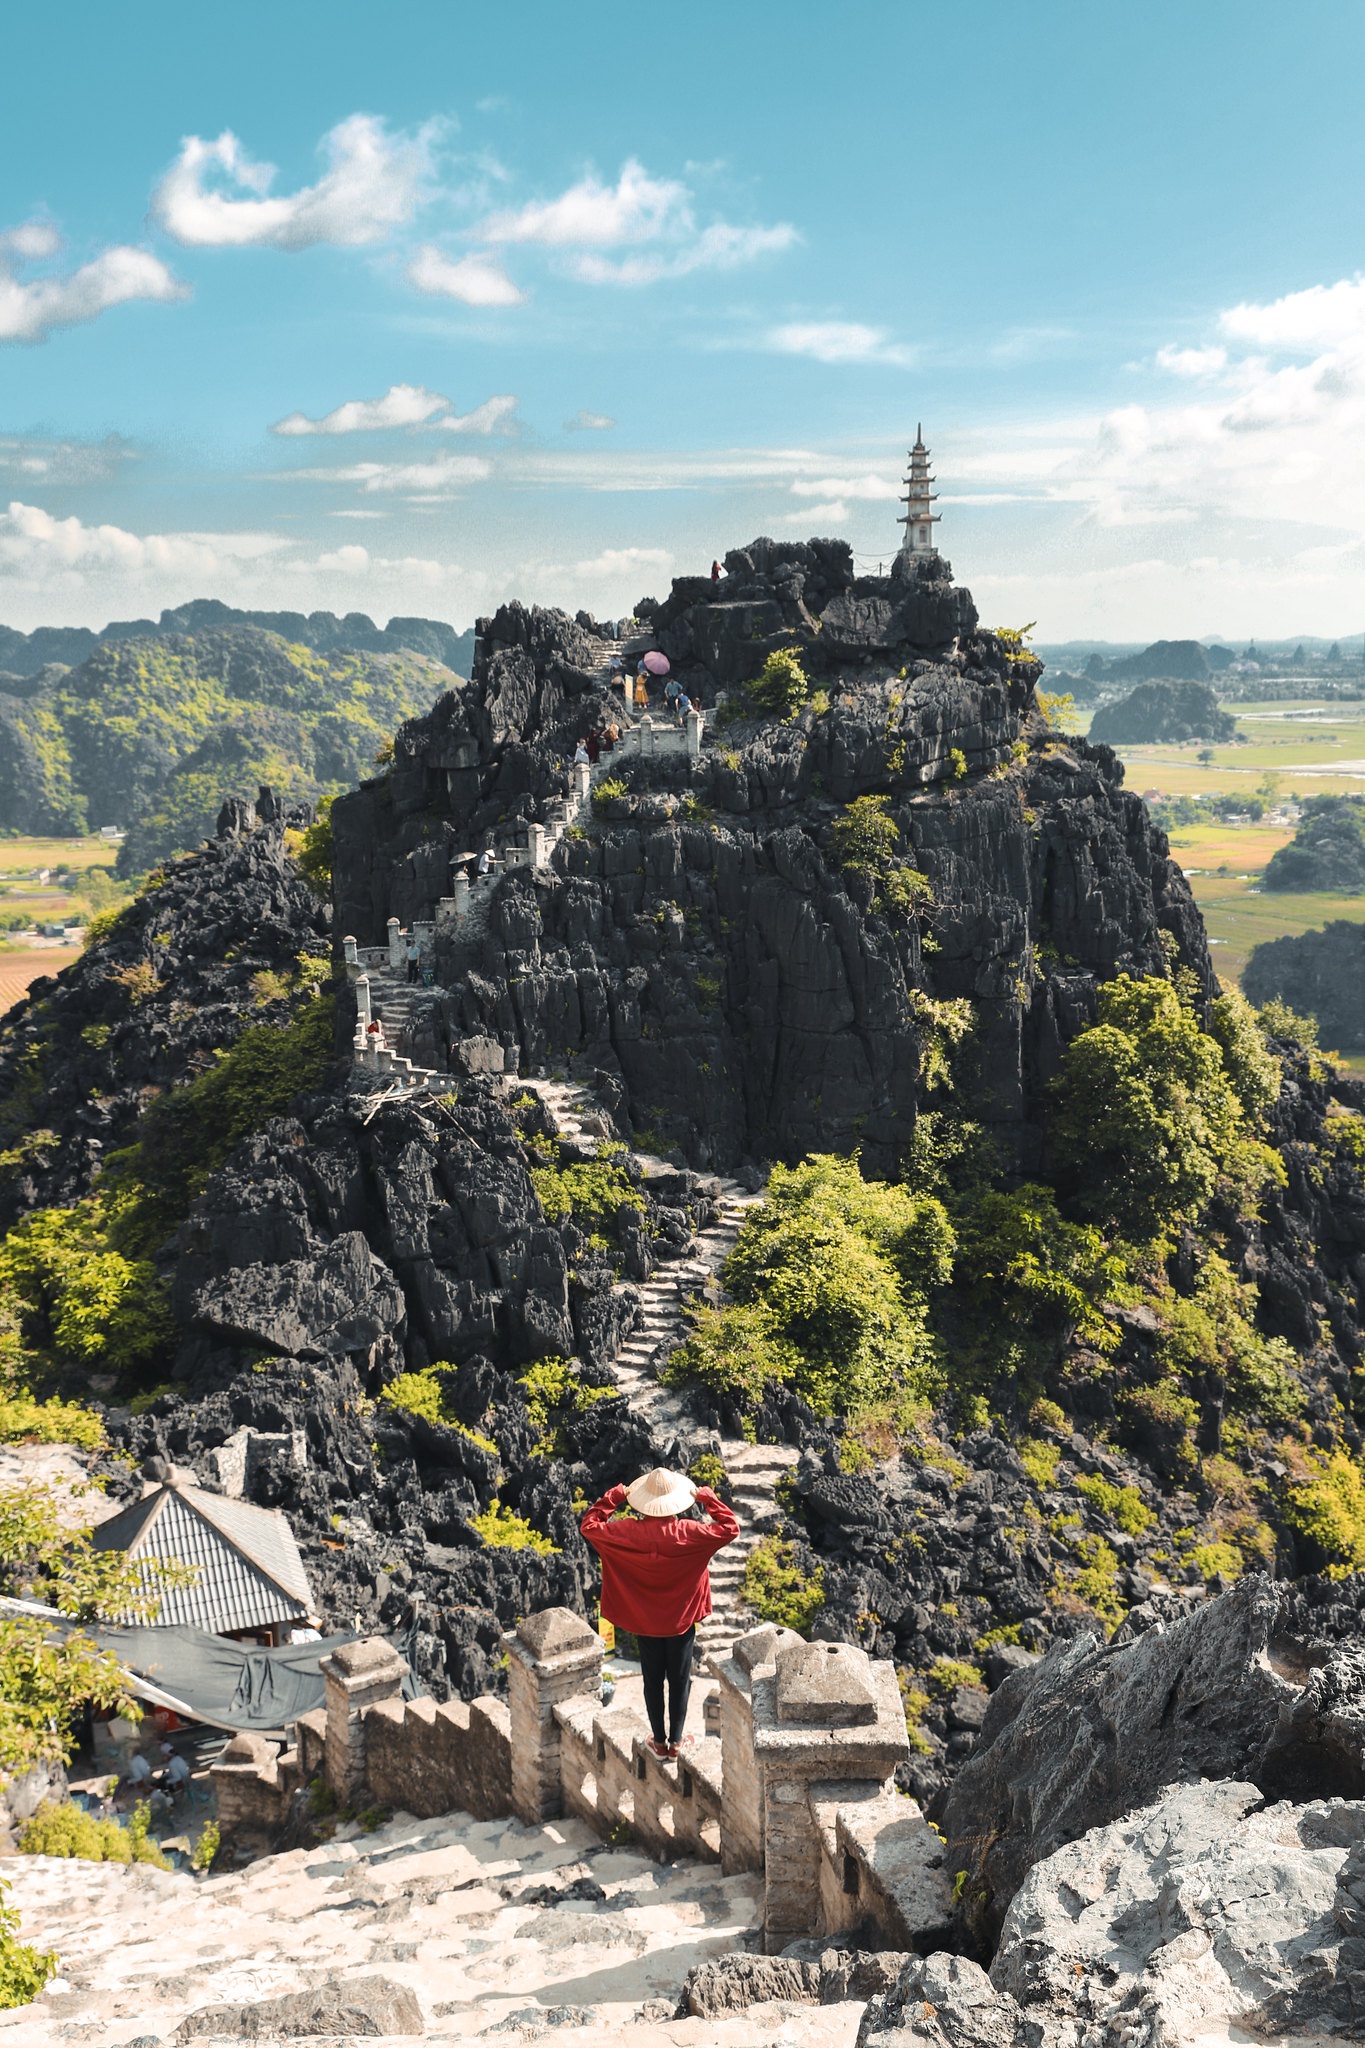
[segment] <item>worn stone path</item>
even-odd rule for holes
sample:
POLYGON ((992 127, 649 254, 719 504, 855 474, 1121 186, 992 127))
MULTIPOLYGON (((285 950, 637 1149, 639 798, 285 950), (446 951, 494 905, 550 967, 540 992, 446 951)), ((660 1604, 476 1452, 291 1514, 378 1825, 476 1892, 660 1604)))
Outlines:
POLYGON ((762 1879, 754 1872, 723 1879, 714 1864, 659 1864, 638 1850, 604 1845, 575 1819, 535 1827, 456 1815, 423 1822, 401 1815, 371 1835, 344 1826, 326 1846, 271 1857, 219 1877, 22 1855, 0 1861, 22 1915, 22 1938, 58 1952, 62 1973, 32 2006, 0 2012, 0 2048, 48 2048, 63 2040, 114 2048, 272 2033, 249 2009, 266 2001, 379 1978, 381 2006, 420 2017, 421 2027, 389 2038, 435 2044, 483 2038, 525 2041, 566 2026, 577 2048, 604 2048, 629 2034, 634 2048, 777 2048, 852 2048, 862 2005, 760 2006, 734 2018, 670 2020, 684 1976, 694 1964, 753 1942, 762 1879), (230 2024, 213 2025, 204 2009, 224 2007, 230 2024))
MULTIPOLYGON (((612 1363, 619 1386, 658 1435, 667 1438, 692 1429, 681 1398, 659 1384, 657 1374, 670 1353, 686 1337, 685 1303, 715 1278, 735 1242, 746 1215, 764 1199, 735 1180, 721 1177, 721 1216, 717 1223, 698 1234, 682 1259, 661 1263, 646 1282, 631 1283, 640 1297, 642 1321, 612 1363)), ((730 1478, 741 1532, 737 1540, 718 1554, 711 1565, 714 1611, 697 1629, 700 1659, 726 1655, 733 1640, 754 1622, 739 1598, 747 1558, 775 1510, 774 1491, 783 1474, 796 1464, 799 1454, 793 1447, 752 1444, 740 1438, 720 1438, 720 1456, 730 1478)), ((516 1091, 533 1090, 549 1108, 562 1135, 583 1146, 599 1142, 598 1109, 586 1089, 568 1082, 535 1079, 515 1082, 516 1091)), ((646 1175, 671 1171, 665 1161, 638 1151, 635 1156, 646 1175)))

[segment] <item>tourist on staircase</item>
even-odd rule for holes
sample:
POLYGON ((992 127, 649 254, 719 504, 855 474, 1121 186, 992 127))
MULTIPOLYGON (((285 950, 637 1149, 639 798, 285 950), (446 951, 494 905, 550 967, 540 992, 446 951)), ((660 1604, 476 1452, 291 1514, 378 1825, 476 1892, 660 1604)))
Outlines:
POLYGON ((675 1758, 683 1745, 697 1623, 712 1612, 709 1559, 739 1535, 739 1519, 711 1489, 658 1467, 626 1487, 614 1486, 587 1510, 580 1524, 581 1533, 602 1559, 602 1617, 637 1637, 652 1753, 663 1759, 675 1758), (706 1512, 703 1520, 688 1519, 688 1511, 699 1505, 706 1512), (612 1519, 625 1506, 634 1518, 612 1519), (665 1722, 665 1684, 668 1697, 668 1716, 665 1722))
POLYGON ((421 957, 420 946, 415 934, 410 934, 406 950, 407 980, 410 985, 419 982, 421 957))

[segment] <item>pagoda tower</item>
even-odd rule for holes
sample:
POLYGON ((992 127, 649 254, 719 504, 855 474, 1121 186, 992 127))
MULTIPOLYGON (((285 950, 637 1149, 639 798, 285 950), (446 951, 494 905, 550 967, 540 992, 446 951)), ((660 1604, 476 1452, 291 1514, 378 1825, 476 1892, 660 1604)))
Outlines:
POLYGON ((937 554, 932 528, 941 518, 931 510, 938 495, 931 489, 935 480, 929 469, 929 452, 923 442, 921 423, 917 428, 917 440, 909 455, 909 469, 901 502, 908 508, 898 522, 906 528, 901 550, 902 556, 913 558, 937 554))

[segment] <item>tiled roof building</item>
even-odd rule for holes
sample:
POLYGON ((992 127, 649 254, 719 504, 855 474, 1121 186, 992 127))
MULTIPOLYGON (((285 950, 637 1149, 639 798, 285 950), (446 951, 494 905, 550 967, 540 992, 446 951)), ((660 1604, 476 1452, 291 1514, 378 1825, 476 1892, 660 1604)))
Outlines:
POLYGON ((92 1540, 98 1548, 122 1550, 131 1558, 175 1560, 198 1568, 195 1584, 166 1590, 156 1618, 157 1625, 188 1625, 212 1634, 266 1636, 271 1643, 289 1642, 291 1628, 311 1622, 313 1597, 293 1534, 283 1513, 201 1490, 177 1477, 150 1489, 143 1497, 96 1527, 92 1540))

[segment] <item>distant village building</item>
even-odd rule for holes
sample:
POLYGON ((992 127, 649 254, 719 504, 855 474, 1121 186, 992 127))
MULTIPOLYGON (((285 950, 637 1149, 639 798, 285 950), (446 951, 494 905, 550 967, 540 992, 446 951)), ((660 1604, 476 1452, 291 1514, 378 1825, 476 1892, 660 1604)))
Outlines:
POLYGON ((911 558, 933 555, 937 553, 932 530, 941 518, 931 510, 938 496, 931 488, 935 480, 929 469, 929 452, 922 440, 922 422, 917 428, 917 440, 909 455, 909 472, 904 480, 906 489, 900 501, 908 508, 898 522, 906 528, 901 550, 903 556, 911 558))
POLYGON ((169 1477, 151 1484, 141 1499, 96 1526, 91 1542, 99 1549, 124 1551, 130 1559, 175 1560, 198 1568, 195 1584, 166 1590, 156 1617, 156 1626, 185 1626, 271 1648, 289 1642, 295 1629, 314 1626, 313 1596, 293 1533, 283 1513, 205 1491, 185 1481, 172 1469, 169 1477))

